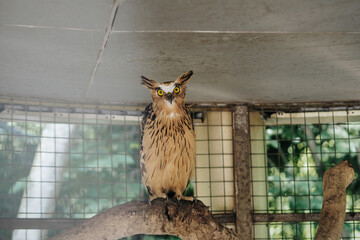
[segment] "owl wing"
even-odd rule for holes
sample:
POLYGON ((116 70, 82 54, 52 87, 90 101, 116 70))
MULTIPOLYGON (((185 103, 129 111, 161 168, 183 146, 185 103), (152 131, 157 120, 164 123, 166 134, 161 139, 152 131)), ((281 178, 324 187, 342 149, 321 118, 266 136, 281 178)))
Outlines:
POLYGON ((141 127, 140 146, 140 167, 142 178, 144 175, 145 170, 146 172, 145 166, 145 162, 143 151, 143 139, 145 127, 148 121, 153 117, 154 113, 153 109, 152 104, 149 104, 145 109, 144 115, 142 120, 141 127))
POLYGON ((193 115, 190 109, 191 108, 191 104, 185 104, 185 107, 186 113, 191 123, 191 127, 193 131, 194 129, 194 124, 193 115))
POLYGON ((145 110, 141 124, 141 128, 140 145, 140 149, 142 152, 143 143, 143 139, 145 127, 149 119, 154 120, 154 111, 152 105, 153 104, 150 104, 146 106, 145 110))
MULTIPOLYGON (((188 122, 186 123, 185 121, 185 125, 192 131, 194 135, 194 140, 195 138, 194 123, 193 119, 193 115, 190 109, 191 105, 190 104, 186 104, 185 107, 185 109, 187 117, 188 122)), ((194 174, 195 164, 195 162, 193 164, 192 171, 189 178, 188 183, 186 187, 186 189, 187 189, 189 185, 194 174)), ((195 142, 194 145, 194 154, 196 154, 195 151, 195 142)), ((195 159, 193 160, 195 161, 195 159)))

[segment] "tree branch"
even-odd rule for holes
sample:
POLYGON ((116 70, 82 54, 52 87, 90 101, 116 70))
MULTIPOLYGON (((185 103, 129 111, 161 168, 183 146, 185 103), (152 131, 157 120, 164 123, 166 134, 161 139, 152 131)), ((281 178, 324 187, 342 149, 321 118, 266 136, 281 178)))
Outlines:
POLYGON ((314 240, 329 239, 340 239, 343 227, 345 217, 346 203, 346 189, 349 184, 353 181, 354 177, 354 170, 348 162, 349 161, 344 161, 329 170, 325 171, 323 179, 323 204, 320 219, 319 226, 314 240))
POLYGON ((105 240, 117 239, 138 234, 169 235, 177 236, 185 240, 208 239, 238 239, 235 233, 231 230, 217 223, 214 219, 208 208, 199 200, 195 203, 181 200, 179 204, 176 200, 171 200, 155 199, 150 206, 148 202, 133 201, 113 207, 98 214, 83 224, 74 227, 50 239, 53 240, 92 240, 107 239, 105 240))

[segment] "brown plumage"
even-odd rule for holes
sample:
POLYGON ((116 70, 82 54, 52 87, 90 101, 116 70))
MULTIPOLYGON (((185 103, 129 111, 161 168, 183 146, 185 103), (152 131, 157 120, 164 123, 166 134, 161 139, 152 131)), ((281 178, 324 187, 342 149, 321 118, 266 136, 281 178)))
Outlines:
POLYGON ((185 102, 186 84, 194 72, 190 71, 171 82, 158 83, 155 81, 142 76, 142 84, 148 88, 152 94, 153 102, 146 107, 142 123, 141 130, 140 165, 143 183, 150 197, 150 201, 156 198, 176 197, 178 199, 193 200, 193 197, 184 197, 183 194, 186 189, 188 184, 194 173, 195 163, 195 133, 193 128, 191 114, 189 108, 185 102))

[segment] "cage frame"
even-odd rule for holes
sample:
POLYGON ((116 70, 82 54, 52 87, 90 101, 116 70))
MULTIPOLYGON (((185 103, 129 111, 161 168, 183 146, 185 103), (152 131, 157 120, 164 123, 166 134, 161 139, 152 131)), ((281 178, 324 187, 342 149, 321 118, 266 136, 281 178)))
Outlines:
MULTIPOLYGON (((234 213, 214 214, 215 219, 221 223, 235 223, 236 231, 244 233, 242 237, 245 239, 252 239, 253 227, 255 223, 288 222, 302 222, 319 221, 320 217, 320 213, 256 213, 252 212, 251 178, 250 180, 251 171, 250 167, 251 163, 250 134, 250 120, 249 113, 252 111, 258 111, 262 109, 275 109, 281 111, 288 110, 304 112, 319 111, 342 111, 360 110, 360 102, 356 101, 350 102, 342 102, 292 103, 266 103, 246 104, 242 103, 236 104, 221 104, 215 103, 193 104, 192 109, 206 108, 210 110, 226 109, 231 111, 233 115, 233 158, 234 164, 235 206, 234 213), (247 181, 242 181, 247 178, 247 181)), ((80 219, 58 218, 54 219, 34 218, 30 219, 0 218, 0 229, 52 229, 57 230, 84 223, 87 219, 80 219)), ((13 107, 16 105, 21 106, 22 103, 39 103, 49 112, 59 114, 58 117, 67 118, 66 111, 70 111, 76 114, 76 108, 70 107, 68 103, 64 102, 55 102, 55 108, 53 101, 25 100, 21 101, 10 99, 0 99, 0 103, 15 102, 18 104, 9 104, 13 107), (50 103, 51 107, 45 103, 50 103)), ((93 109, 89 114, 107 114, 108 109, 99 109, 97 104, 86 104, 86 108, 93 109)), ((360 212, 346 213, 345 221, 360 221, 360 212)), ((122 111, 126 108, 129 112, 143 109, 143 106, 122 106, 109 111, 122 111)), ((14 107, 11 111, 17 111, 22 109, 14 107)), ((106 119, 110 121, 115 121, 118 119, 106 119)), ((76 104, 79 106, 84 106, 84 104, 76 104)), ((33 109, 34 112, 40 109, 33 109)))

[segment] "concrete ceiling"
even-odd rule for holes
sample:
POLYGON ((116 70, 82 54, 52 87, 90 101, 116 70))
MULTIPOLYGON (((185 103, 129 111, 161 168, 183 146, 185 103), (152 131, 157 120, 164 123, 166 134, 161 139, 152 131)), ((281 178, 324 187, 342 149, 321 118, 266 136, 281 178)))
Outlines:
POLYGON ((191 102, 271 102, 360 100, 360 1, 356 0, 285 0, 245 0, 168 0, 61 0, 0 0, 0 96, 74 101, 98 103, 108 102, 124 104, 142 104, 150 101, 150 94, 139 84, 141 75, 160 81, 169 81, 189 70, 193 70, 194 74, 188 85, 187 99, 191 102))

